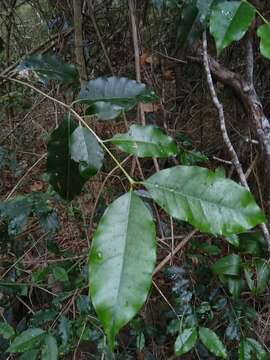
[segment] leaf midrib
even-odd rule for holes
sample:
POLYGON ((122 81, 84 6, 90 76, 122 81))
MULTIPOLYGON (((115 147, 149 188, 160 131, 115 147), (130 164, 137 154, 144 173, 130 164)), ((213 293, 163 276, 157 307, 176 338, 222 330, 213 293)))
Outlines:
POLYGON ((179 191, 177 191, 173 188, 166 187, 156 183, 152 183, 148 181, 147 181, 143 183, 146 184, 147 184, 154 187, 154 188, 158 187, 164 191, 166 191, 169 193, 174 193, 179 195, 180 196, 188 198, 191 198, 201 202, 205 202, 218 207, 222 207, 235 211, 239 210, 240 213, 242 208, 235 208, 229 206, 218 203, 212 202, 208 200, 198 198, 193 196, 189 194, 184 194, 179 191), (218 205, 220 204, 220 206, 218 205))

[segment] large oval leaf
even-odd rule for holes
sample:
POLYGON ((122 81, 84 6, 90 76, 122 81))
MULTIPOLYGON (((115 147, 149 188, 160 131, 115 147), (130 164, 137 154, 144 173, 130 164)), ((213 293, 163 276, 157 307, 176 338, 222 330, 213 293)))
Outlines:
POLYGON ((245 34, 255 15, 255 9, 252 5, 245 1, 226 1, 220 3, 215 6, 211 13, 210 20, 210 33, 214 36, 218 53, 219 53, 232 42, 240 40, 245 34))
POLYGON ((113 77, 103 78, 101 77, 94 80, 91 80, 83 86, 79 94, 77 101, 88 105, 87 114, 90 115, 95 115, 103 120, 115 119, 124 110, 129 110, 136 104, 141 101, 144 102, 151 102, 156 100, 157 98, 153 91, 147 89, 145 85, 124 77, 120 77, 112 76, 113 77))
POLYGON ((215 332, 214 332, 208 328, 203 327, 199 327, 199 337, 202 342, 207 349, 212 353, 218 357, 220 357, 225 359, 227 358, 227 354, 226 350, 224 346, 218 337, 215 332))
POLYGON ((223 178, 217 174, 204 168, 193 166, 178 166, 163 170, 155 174, 145 181, 144 184, 153 198, 164 210, 177 219, 187 221, 200 230, 208 233, 228 235, 242 232, 264 221, 264 215, 255 202, 251 193, 236 183, 231 180, 223 178))
POLYGON ((175 347, 175 353, 178 357, 179 356, 191 350, 195 344, 197 340, 197 332, 196 328, 188 328, 190 329, 186 329, 181 333, 179 334, 175 342, 174 349, 175 347))
POLYGON ((111 348, 113 349, 115 337, 119 331, 139 310, 145 301, 151 284, 151 277, 155 262, 155 232, 153 220, 149 211, 140 198, 133 192, 129 192, 116 200, 108 207, 100 222, 93 239, 92 247, 90 255, 89 268, 90 294, 94 306, 107 335, 108 341, 111 348))
POLYGON ((157 127, 150 125, 144 126, 136 125, 132 125, 128 133, 124 134, 116 134, 110 141, 123 151, 129 154, 135 155, 139 157, 158 157, 162 158, 170 156, 177 155, 178 152, 176 143, 174 142, 172 138, 166 135, 157 127))
POLYGON ((257 34, 260 38, 260 51, 262 55, 269 59, 270 59, 270 24, 268 23, 260 26, 257 31, 257 34))
POLYGON ((71 159, 70 154, 70 139, 71 135, 78 125, 71 120, 72 119, 65 118, 63 122, 54 130, 48 143, 47 172, 49 175, 49 181, 53 188, 57 192, 66 200, 71 200, 80 193, 85 182, 86 178, 82 176, 79 170, 79 164, 71 159))
POLYGON ((18 72, 22 72, 34 71, 37 77, 42 81, 47 82, 50 80, 54 80, 59 81, 63 83, 71 83, 77 81, 77 72, 76 67, 72 64, 63 63, 60 59, 53 55, 45 54, 34 54, 24 59, 16 69, 18 72))
POLYGON ((88 178, 94 175, 99 171, 102 166, 104 155, 103 150, 94 136, 87 128, 82 127, 78 127, 71 135, 70 144, 70 149, 71 159, 79 163, 79 171, 82 176, 88 178))
POLYGON ((45 335, 45 331, 39 328, 32 328, 34 329, 29 329, 24 331, 19 335, 16 337, 7 350, 7 352, 16 353, 24 352, 32 349, 38 346, 45 335))

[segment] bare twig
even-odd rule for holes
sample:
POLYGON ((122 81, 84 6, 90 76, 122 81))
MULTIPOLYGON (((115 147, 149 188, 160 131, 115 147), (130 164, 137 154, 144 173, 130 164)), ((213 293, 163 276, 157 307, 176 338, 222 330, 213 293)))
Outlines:
POLYGON ((175 247, 173 251, 169 254, 158 264, 153 273, 153 275, 155 275, 171 260, 172 256, 173 256, 184 247, 191 238, 196 234, 197 230, 193 230, 175 247))
MULTIPOLYGON (((235 167, 239 177, 241 184, 248 190, 250 190, 241 164, 238 158, 238 156, 231 142, 227 131, 224 113, 223 107, 217 96, 214 86, 210 68, 209 63, 207 48, 207 38, 206 31, 204 31, 203 36, 203 59, 207 80, 208 85, 212 100, 218 112, 221 132, 225 144, 231 156, 232 161, 235 167)), ((264 235, 266 241, 270 251, 270 235, 266 224, 261 224, 260 226, 264 235)), ((249 66, 249 79, 252 81, 253 68, 251 63, 249 66)))
MULTIPOLYGON (((141 83, 140 64, 140 57, 139 50, 138 35, 136 22, 135 9, 134 4, 134 0, 130 0, 128 1, 129 7, 132 30, 132 34, 134 50, 135 64, 136 78, 137 82, 141 83)), ((146 124, 145 120, 145 116, 143 108, 140 103, 138 107, 141 119, 142 126, 146 124)))

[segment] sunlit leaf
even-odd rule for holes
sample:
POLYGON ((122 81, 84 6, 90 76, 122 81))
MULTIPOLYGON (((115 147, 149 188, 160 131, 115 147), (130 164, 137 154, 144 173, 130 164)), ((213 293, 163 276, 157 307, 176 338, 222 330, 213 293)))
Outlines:
POLYGON ((144 126, 136 125, 132 125, 128 133, 124 134, 116 134, 110 141, 123 151, 129 154, 135 155, 139 157, 159 157, 161 158, 176 155, 178 151, 176 143, 174 142, 172 138, 166 135, 158 128, 154 126, 150 125, 144 126))
POLYGON ((155 258, 155 232, 153 220, 149 211, 142 201, 135 193, 131 191, 117 199, 108 207, 99 224, 93 239, 89 263, 89 271, 90 293, 94 307, 106 333, 110 347, 114 348, 114 341, 115 337, 119 331, 139 310, 145 301, 151 284, 151 275, 154 268, 155 258))
POLYGON ((264 215, 255 202, 251 193, 236 183, 229 179, 222 178, 217 174, 207 169, 194 166, 176 166, 156 173, 143 183, 155 201, 168 213, 176 219, 187 221, 200 230, 208 233, 228 235, 241 232, 251 228, 264 221, 264 215))

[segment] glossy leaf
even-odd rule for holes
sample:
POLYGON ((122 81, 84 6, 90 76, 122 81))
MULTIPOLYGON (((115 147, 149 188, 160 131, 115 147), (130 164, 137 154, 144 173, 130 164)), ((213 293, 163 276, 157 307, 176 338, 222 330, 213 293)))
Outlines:
POLYGON ((151 275, 154 268, 155 260, 155 231, 152 217, 148 209, 143 202, 135 193, 131 191, 117 199, 109 206, 101 219, 93 239, 89 263, 90 294, 94 307, 107 335, 109 346, 113 349, 115 337, 119 331, 139 310, 145 301, 151 284, 151 275))
POLYGON ((79 94, 77 101, 88 105, 89 106, 86 112, 89 115, 95 115, 103 120, 108 120, 113 119, 120 115, 123 110, 129 110, 139 102, 151 102, 157 100, 157 97, 153 91, 147 89, 145 85, 124 77, 120 77, 112 76, 113 77, 103 78, 101 77, 94 80, 90 80, 87 84, 83 86, 79 94))
POLYGON ((241 260, 240 256, 235 254, 230 254, 232 255, 226 256, 218 260, 211 268, 214 273, 218 275, 231 275, 235 276, 239 275, 241 266, 241 260))
POLYGON ((262 55, 269 59, 270 59, 270 24, 268 23, 260 26, 257 30, 257 34, 260 39, 260 51, 262 55))
POLYGON ((24 331, 16 337, 7 350, 7 352, 16 353, 24 352, 32 349, 38 346, 43 338, 44 338, 45 333, 43 329, 37 328, 32 328, 24 331))
POLYGON ((45 82, 52 80, 60 81, 62 83, 71 83, 77 81, 77 71, 75 66, 71 64, 64 63, 54 55, 42 54, 35 54, 30 56, 23 60, 16 70, 23 75, 29 71, 33 71, 39 79, 45 82))
POLYGON ((43 340, 43 344, 41 356, 41 360, 57 360, 58 358, 58 348, 57 343, 55 337, 49 334, 46 334, 43 340))
POLYGON ((71 200, 80 193, 84 184, 87 179, 81 175, 78 163, 71 159, 70 154, 70 139, 71 135, 77 127, 77 124, 72 121, 71 119, 65 118, 61 124, 53 132, 48 143, 47 172, 49 175, 49 183, 53 186, 54 190, 67 200, 71 200))
POLYGON ((166 135, 157 127, 150 125, 144 126, 136 125, 132 125, 128 133, 124 134, 116 134, 110 141, 123 151, 129 154, 135 155, 139 157, 158 157, 162 158, 170 156, 177 155, 178 151, 176 143, 174 142, 172 138, 166 135))
POLYGON ((88 178, 94 175, 101 169, 104 157, 103 150, 94 136, 87 128, 79 127, 71 134, 70 147, 71 159, 78 163, 79 163, 79 168, 80 174, 84 177, 88 178))
POLYGON ((9 339, 13 336, 15 335, 15 331, 14 330, 8 323, 0 322, 0 336, 4 338, 5 339, 9 339))
POLYGON ((258 360, 267 360, 269 357, 266 352, 263 348, 261 344, 254 339, 252 338, 246 338, 246 340, 252 348, 254 353, 256 356, 258 360))
POLYGON ((174 345, 175 353, 178 357, 179 356, 188 352, 193 348, 197 340, 197 332, 196 328, 188 328, 190 329, 186 329, 181 333, 179 334, 176 340, 174 345))
POLYGON ((211 13, 210 20, 210 31, 213 36, 215 40, 218 53, 220 53, 223 49, 229 45, 234 41, 240 40, 245 34, 254 18, 255 14, 255 9, 252 5, 247 2, 243 1, 226 1, 218 4, 214 7, 211 13))
POLYGON ((214 234, 228 235, 244 231, 255 226, 264 221, 264 216, 255 202, 251 193, 236 183, 231 180, 222 178, 217 174, 207 169, 194 166, 178 166, 163 170, 155 174, 145 181, 144 184, 154 200, 169 214, 177 219, 186 221, 202 231, 214 234))
POLYGON ((238 235, 234 234, 228 236, 224 239, 231 244, 236 247, 239 247, 239 239, 238 235))
POLYGON ((218 337, 215 332, 214 332, 208 328, 203 327, 199 327, 199 337, 202 342, 207 349, 212 353, 218 357, 225 359, 227 358, 227 354, 226 350, 224 346, 218 337))

